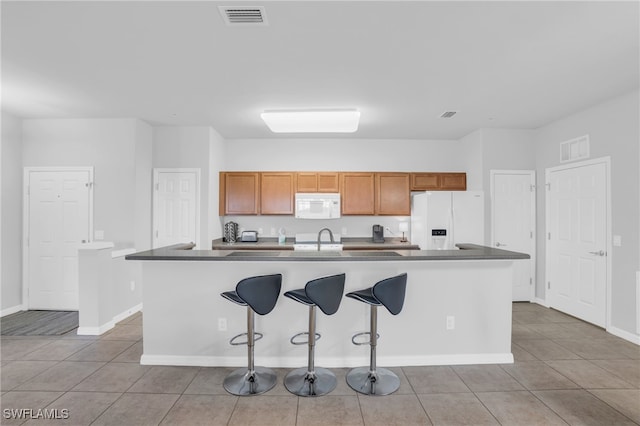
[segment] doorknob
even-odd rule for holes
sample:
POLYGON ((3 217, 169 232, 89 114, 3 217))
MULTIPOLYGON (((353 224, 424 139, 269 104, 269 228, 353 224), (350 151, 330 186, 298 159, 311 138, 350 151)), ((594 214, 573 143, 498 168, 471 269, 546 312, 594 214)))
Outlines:
POLYGON ((497 247, 506 246, 506 244, 503 244, 499 242, 496 242, 495 245, 497 247))
POLYGON ((588 252, 591 254, 599 256, 605 256, 606 252, 602 250, 598 250, 600 251, 594 251, 588 252))

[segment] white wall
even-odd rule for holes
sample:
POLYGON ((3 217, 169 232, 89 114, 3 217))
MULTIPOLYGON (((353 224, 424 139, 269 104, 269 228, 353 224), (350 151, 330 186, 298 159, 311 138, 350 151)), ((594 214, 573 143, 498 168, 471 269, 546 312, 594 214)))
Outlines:
POLYGON ((134 247, 137 239, 144 240, 136 229, 148 227, 148 219, 136 216, 137 199, 141 196, 143 201, 147 194, 136 192, 143 186, 144 174, 151 172, 144 160, 144 152, 148 152, 150 143, 148 125, 136 119, 29 119, 23 121, 24 166, 94 166, 94 230, 104 230, 104 240, 114 242, 117 247, 134 247))
POLYGON ((470 185, 475 185, 473 176, 479 176, 479 164, 469 164, 464 144, 455 140, 407 140, 379 139, 373 140, 357 139, 353 140, 341 139, 227 139, 226 170, 231 171, 253 170, 276 171, 398 171, 465 171, 472 176, 470 185))
POLYGON ((1 232, 1 261, 0 265, 1 277, 1 298, 0 311, 15 308, 22 304, 22 120, 8 114, 3 111, 1 119, 1 167, 1 220, 0 224, 1 232))
MULTIPOLYGON (((220 184, 219 173, 225 170, 225 160, 226 144, 224 138, 214 129, 210 127, 210 149, 209 166, 210 170, 209 183, 209 192, 210 196, 209 209, 206 216, 208 220, 209 228, 208 241, 215 239, 221 238, 223 229, 222 218, 218 216, 219 208, 219 186, 220 184)), ((202 248, 209 248, 208 244, 202 248)))
POLYGON ((135 248, 140 251, 152 248, 152 146, 153 130, 151 126, 144 122, 138 120, 136 123, 135 134, 135 197, 134 218, 135 226, 134 233, 135 248))
MULTIPOLYGON (((539 188, 544 187, 545 169, 559 165, 559 144, 564 141, 588 134, 591 142, 591 158, 611 156, 611 164, 612 234, 622 236, 622 247, 613 247, 612 260, 612 326, 630 333, 636 333, 636 300, 635 271, 639 270, 640 246, 640 225, 637 220, 640 215, 639 164, 639 144, 640 134, 639 123, 640 111, 638 91, 633 91, 542 127, 535 132, 537 179, 539 188)), ((545 191, 538 191, 537 207, 538 215, 538 259, 544 259, 545 247, 545 191)), ((545 298, 545 280, 544 262, 538 262, 538 273, 539 279, 536 293, 538 297, 545 298)))

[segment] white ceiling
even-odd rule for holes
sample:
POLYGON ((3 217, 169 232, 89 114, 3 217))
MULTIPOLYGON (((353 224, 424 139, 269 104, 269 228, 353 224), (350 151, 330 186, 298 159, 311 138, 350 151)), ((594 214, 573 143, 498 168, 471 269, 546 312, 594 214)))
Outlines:
POLYGON ((137 117, 155 125, 209 125, 226 138, 283 138, 270 132, 258 115, 265 109, 323 108, 358 108, 362 114, 359 132, 338 137, 401 139, 457 139, 479 128, 535 128, 640 86, 639 2, 562 1, 558 2, 410 1, 212 1, 14 2, 2 1, 2 109, 23 118, 86 117, 137 117), (218 5, 259 5, 265 7, 268 26, 226 26, 219 12, 218 5), (446 110, 460 111, 449 120, 438 118, 446 110))

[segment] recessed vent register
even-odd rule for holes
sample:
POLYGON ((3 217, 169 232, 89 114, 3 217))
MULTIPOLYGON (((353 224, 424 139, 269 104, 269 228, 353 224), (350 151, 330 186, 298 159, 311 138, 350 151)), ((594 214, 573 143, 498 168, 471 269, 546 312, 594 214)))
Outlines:
POLYGON ((267 25, 266 15, 264 7, 259 6, 255 7, 229 6, 220 6, 219 9, 224 21, 228 25, 267 25))

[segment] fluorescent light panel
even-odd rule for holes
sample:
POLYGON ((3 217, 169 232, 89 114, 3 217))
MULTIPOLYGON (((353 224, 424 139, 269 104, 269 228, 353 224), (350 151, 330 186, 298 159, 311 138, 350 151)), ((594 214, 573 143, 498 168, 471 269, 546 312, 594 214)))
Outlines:
POLYGON ((357 131, 360 117, 360 112, 353 109, 343 110, 296 110, 266 111, 261 114, 261 117, 273 133, 352 133, 357 131))

